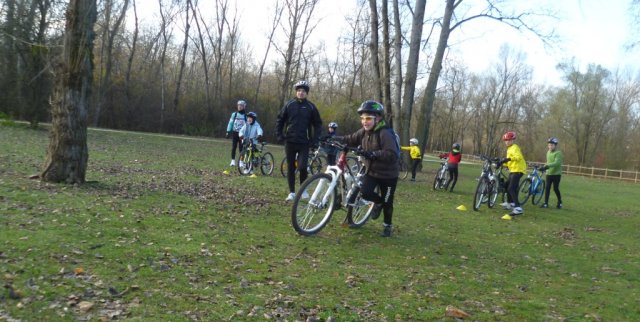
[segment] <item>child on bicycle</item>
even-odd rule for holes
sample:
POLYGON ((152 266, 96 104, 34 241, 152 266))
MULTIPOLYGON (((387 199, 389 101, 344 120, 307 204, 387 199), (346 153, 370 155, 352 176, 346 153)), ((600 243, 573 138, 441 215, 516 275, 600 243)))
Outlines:
MULTIPOLYGON (((336 162, 338 150, 335 146, 328 145, 323 148, 324 149, 327 155, 327 159, 328 165, 336 165, 336 162)), ((328 133, 324 138, 329 140, 337 135, 337 131, 338 125, 336 122, 330 122, 328 125, 328 133)))
POLYGON ((505 163, 510 172, 507 183, 507 202, 503 203, 502 207, 507 210, 511 210, 511 214, 505 215, 509 217, 503 219, 510 219, 511 216, 522 215, 524 212, 518 200, 518 189, 520 180, 527 168, 526 162, 519 146, 514 143, 516 137, 516 133, 512 131, 507 131, 502 137, 502 139, 505 143, 507 147, 507 157, 500 159, 498 166, 499 166, 505 163))
POLYGON ((412 162, 411 165, 412 176, 411 181, 415 181, 416 173, 417 169, 420 164, 422 160, 420 148, 418 146, 418 141, 416 138, 412 138, 409 140, 410 146, 401 146, 400 149, 402 150, 409 151, 412 162))
MULTIPOLYGON (((249 112, 246 114, 247 118, 247 122, 243 125, 238 134, 240 139, 242 143, 242 151, 251 146, 255 147, 258 143, 262 141, 263 130, 260 125, 257 121, 257 114, 254 112, 249 112)), ((244 167, 244 160, 240 160, 239 163, 240 167, 244 167)))
POLYGON ((399 175, 399 164, 398 159, 399 147, 394 133, 384 120, 384 108, 381 103, 370 100, 362 103, 357 112, 360 116, 362 128, 349 135, 334 137, 334 140, 341 141, 352 147, 361 146, 366 174, 361 178, 363 198, 374 203, 371 218, 378 219, 382 208, 384 214, 382 237, 391 237, 392 231, 393 201, 399 175), (380 190, 380 194, 374 192, 377 186, 380 190))
POLYGON ((447 182, 447 186, 451 184, 450 190, 448 191, 452 192, 457 182, 458 176, 458 166, 461 160, 462 155, 461 152, 461 145, 458 143, 454 143, 452 146, 452 150, 448 153, 438 155, 442 159, 447 158, 447 166, 450 180, 447 182))
POLYGON ((562 173, 563 155, 561 151, 556 148, 559 142, 558 138, 552 137, 547 140, 548 150, 546 156, 546 164, 539 169, 542 171, 547 171, 546 179, 547 185, 545 188, 545 200, 541 208, 548 208, 548 202, 552 185, 553 185, 554 191, 557 198, 557 208, 559 209, 563 208, 561 194, 559 188, 562 173))

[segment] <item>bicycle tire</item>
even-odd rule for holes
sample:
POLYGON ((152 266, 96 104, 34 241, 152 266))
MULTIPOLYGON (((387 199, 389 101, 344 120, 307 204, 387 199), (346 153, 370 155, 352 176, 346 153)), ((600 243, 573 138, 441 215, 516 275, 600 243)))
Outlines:
POLYGON ((285 156, 281 162, 280 169, 280 171, 283 177, 287 177, 288 170, 287 167, 287 160, 285 156))
POLYGON ((253 157, 253 153, 250 149, 246 149, 246 150, 242 152, 240 160, 245 160, 243 161, 239 161, 237 166, 238 170, 241 175, 246 176, 250 175, 252 173, 253 165, 252 159, 253 157))
POLYGON ((331 218, 336 200, 336 190, 328 191, 332 178, 330 174, 320 173, 310 177, 302 183, 292 205, 291 219, 293 228, 301 235, 308 236, 316 234, 324 228, 331 218), (306 190, 309 194, 309 199, 301 199, 302 192, 306 190), (328 193, 327 204, 322 204, 321 200, 328 193))
POLYGON ((260 164, 260 168, 263 175, 271 175, 273 171, 274 165, 274 159, 273 155, 269 152, 267 152, 262 155, 260 164))
POLYGON ((355 157, 351 156, 346 158, 347 164, 350 169, 352 174, 354 174, 359 173, 361 166, 359 160, 355 157))
POLYGON ((525 180, 521 181, 518 187, 518 201, 520 205, 524 205, 528 200, 531 194, 531 178, 526 178, 525 180))
POLYGON ((402 158, 402 156, 399 160, 399 168, 400 172, 399 173, 399 177, 401 180, 405 180, 408 176, 409 172, 409 168, 402 158))
POLYGON ((373 207, 374 203, 366 200, 362 198, 362 194, 359 187, 355 186, 353 194, 356 196, 350 198, 354 201, 347 201, 347 221, 350 228, 358 228, 363 226, 367 222, 370 217, 373 207))
POLYGON ((474 196, 473 207, 474 211, 478 211, 485 197, 486 189, 486 187, 488 183, 486 178, 481 178, 478 183, 474 196))
POLYGON ((309 174, 314 175, 322 172, 324 164, 328 163, 325 159, 323 162, 323 158, 322 156, 318 156, 309 160, 309 174))
POLYGON ((537 186, 534 192, 532 199, 532 204, 537 206, 542 199, 542 198, 545 192, 545 187, 546 183, 544 179, 540 179, 540 183, 537 186))
POLYGON ((498 186, 496 181, 494 180, 490 180, 489 183, 489 196, 487 206, 492 209, 495 205, 497 200, 498 194, 498 186))

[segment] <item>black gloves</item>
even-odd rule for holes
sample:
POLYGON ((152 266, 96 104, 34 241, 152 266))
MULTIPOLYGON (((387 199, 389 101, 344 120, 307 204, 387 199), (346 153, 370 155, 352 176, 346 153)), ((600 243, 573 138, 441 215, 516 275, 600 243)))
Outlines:
POLYGON ((362 151, 361 154, 365 159, 372 160, 372 161, 377 159, 377 156, 374 151, 362 151))
POLYGON ((263 140, 262 136, 258 136, 257 139, 257 141, 262 143, 263 141, 263 140))
POLYGON ((539 170, 540 171, 546 171, 549 167, 546 165, 544 165, 540 167, 539 170))

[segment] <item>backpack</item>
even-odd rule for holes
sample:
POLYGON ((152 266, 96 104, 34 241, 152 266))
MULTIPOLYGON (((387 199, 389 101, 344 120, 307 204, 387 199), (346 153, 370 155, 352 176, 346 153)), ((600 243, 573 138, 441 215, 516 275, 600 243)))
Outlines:
POLYGON ((380 132, 384 130, 386 130, 390 131, 393 136, 395 137, 396 153, 397 158, 399 159, 401 155, 400 142, 400 138, 399 136, 392 127, 387 127, 375 133, 377 133, 378 144, 380 145, 380 132))

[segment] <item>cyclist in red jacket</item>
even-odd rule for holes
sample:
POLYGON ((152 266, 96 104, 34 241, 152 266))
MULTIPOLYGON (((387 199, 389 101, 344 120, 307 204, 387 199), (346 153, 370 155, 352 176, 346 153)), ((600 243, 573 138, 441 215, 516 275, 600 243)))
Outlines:
POLYGON ((447 183, 447 187, 445 189, 451 184, 450 190, 448 191, 452 192, 457 182, 458 176, 458 164, 460 163, 462 155, 461 152, 461 145, 458 143, 454 143, 452 146, 452 150, 448 153, 440 154, 439 157, 442 158, 447 158, 447 163, 449 174, 450 179, 447 183))

